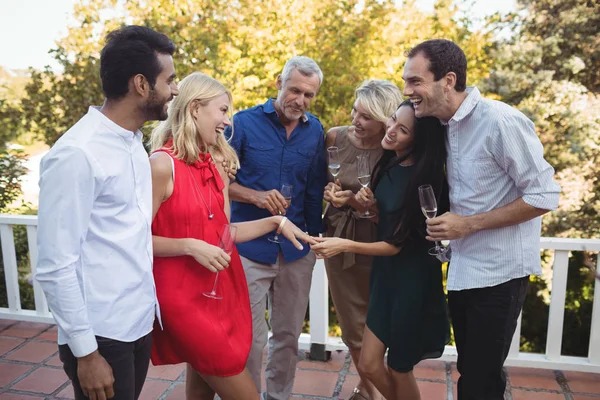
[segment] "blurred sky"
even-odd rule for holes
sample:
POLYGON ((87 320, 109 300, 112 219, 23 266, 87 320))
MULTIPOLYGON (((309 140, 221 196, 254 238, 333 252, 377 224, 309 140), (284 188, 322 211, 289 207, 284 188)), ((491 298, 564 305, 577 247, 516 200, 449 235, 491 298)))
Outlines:
MULTIPOLYGON (((32 66, 39 69, 48 64, 56 68, 56 65, 47 51, 55 46, 55 41, 66 34, 66 28, 72 21, 70 16, 75 0, 0 0, 0 62, 0 66, 17 69, 25 68, 32 66)), ((514 10, 515 6, 515 0, 474 0, 474 5, 468 8, 468 14, 478 20, 497 11, 506 12, 514 10)), ((417 0, 418 6, 424 10, 431 10, 435 0, 417 0)))

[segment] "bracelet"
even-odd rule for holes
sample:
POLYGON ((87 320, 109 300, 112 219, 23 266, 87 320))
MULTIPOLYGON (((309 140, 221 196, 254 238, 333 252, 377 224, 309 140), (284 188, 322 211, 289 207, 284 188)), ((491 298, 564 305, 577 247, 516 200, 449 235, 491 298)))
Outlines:
POLYGON ((288 219, 287 217, 283 217, 276 232, 277 235, 281 234, 283 227, 287 221, 288 219))

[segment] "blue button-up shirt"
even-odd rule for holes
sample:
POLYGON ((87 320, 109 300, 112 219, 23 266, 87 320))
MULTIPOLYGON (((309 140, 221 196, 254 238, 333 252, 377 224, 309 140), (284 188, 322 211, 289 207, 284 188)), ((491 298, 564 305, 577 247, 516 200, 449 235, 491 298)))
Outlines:
MULTIPOLYGON (((307 112, 288 138, 285 127, 281 124, 273 104, 273 98, 265 103, 237 113, 233 118, 234 132, 231 142, 240 159, 241 167, 236 176, 236 182, 245 187, 259 191, 280 190, 282 184, 292 184, 293 188, 291 204, 287 210, 287 217, 301 229, 312 235, 316 235, 324 231, 321 215, 322 211, 323 191, 327 181, 327 170, 324 151, 324 131, 319 119, 307 112)), ((309 246, 305 244, 302 252, 295 248, 292 243, 280 236, 282 243, 278 244, 267 241, 272 232, 257 239, 236 245, 240 255, 258 262, 274 264, 280 251, 287 262, 299 259, 308 254, 309 246)), ((259 208, 252 204, 233 201, 231 207, 231 222, 251 221, 271 216, 268 210, 259 208)), ((231 137, 231 129, 227 128, 225 135, 231 137)))

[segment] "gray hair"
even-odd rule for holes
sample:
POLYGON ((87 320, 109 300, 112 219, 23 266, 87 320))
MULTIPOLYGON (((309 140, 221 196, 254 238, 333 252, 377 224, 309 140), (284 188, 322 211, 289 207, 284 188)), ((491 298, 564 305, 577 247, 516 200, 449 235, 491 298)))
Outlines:
POLYGON ((291 74, 294 69, 296 69, 305 76, 311 76, 317 73, 319 80, 319 87, 322 83, 323 79, 323 74, 320 68, 316 62, 312 59, 308 57, 302 56, 294 56, 286 62, 286 63, 281 74, 281 81, 283 86, 288 79, 289 79, 291 74))

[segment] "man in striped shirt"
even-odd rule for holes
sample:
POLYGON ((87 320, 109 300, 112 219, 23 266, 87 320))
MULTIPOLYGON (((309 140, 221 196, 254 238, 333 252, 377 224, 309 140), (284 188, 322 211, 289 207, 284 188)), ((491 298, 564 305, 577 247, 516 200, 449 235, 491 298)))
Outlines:
POLYGON ((483 98, 476 87, 466 87, 467 62, 463 51, 452 41, 436 39, 423 42, 410 50, 403 74, 405 85, 404 93, 414 104, 416 117, 435 116, 446 126, 447 169, 450 192, 450 212, 427 221, 429 240, 450 240, 452 252, 448 275, 448 298, 458 355, 458 400, 484 399, 488 400, 503 399, 506 383, 503 367, 522 307, 530 275, 541 273, 539 247, 542 215, 558 206, 560 187, 553 179, 554 169, 543 159, 543 148, 536 134, 533 123, 522 113, 504 103, 483 98))

